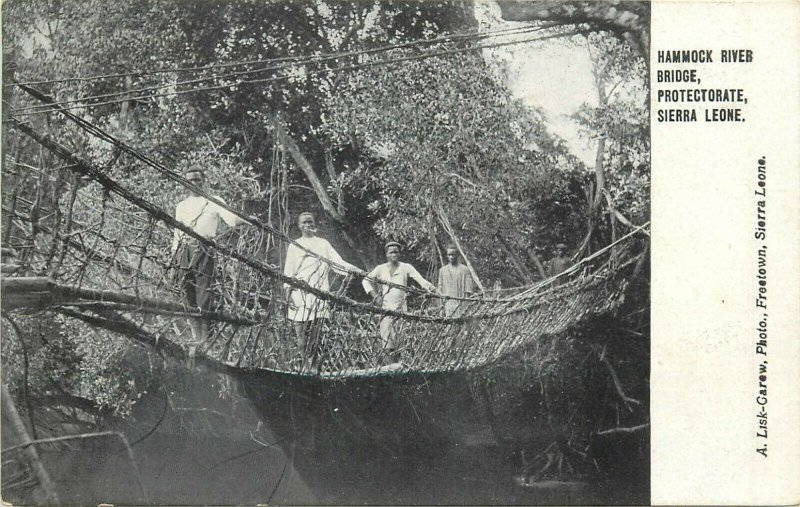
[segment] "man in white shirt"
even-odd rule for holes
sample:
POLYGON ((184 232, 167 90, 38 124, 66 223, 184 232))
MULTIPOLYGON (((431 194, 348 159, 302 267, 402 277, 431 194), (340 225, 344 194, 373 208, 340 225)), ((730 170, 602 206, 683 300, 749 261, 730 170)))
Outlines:
MULTIPOLYGON (((212 309, 212 286, 214 270, 214 252, 194 238, 177 229, 173 237, 172 250, 176 266, 176 283, 181 291, 184 302, 188 307, 208 311, 212 309)), ((230 227, 248 223, 228 210, 212 202, 190 189, 189 196, 176 206, 175 219, 189 227, 202 237, 212 239, 217 236, 220 221, 224 221, 230 227)), ((190 362, 199 343, 206 337, 207 327, 204 319, 190 319, 194 343, 189 346, 190 362)), ((199 166, 193 166, 185 172, 185 178, 196 186, 203 188, 204 172, 199 166)), ((213 197, 224 203, 218 196, 213 197)))
MULTIPOLYGON (((385 244, 387 263, 379 265, 371 271, 363 281, 364 290, 372 297, 374 302, 381 300, 382 307, 389 310, 407 311, 407 291, 394 286, 382 285, 380 295, 372 279, 389 282, 399 286, 408 286, 409 277, 414 280, 424 289, 428 291, 435 291, 435 286, 423 278, 413 266, 399 261, 400 251, 400 244, 392 241, 385 244)), ((383 342, 383 349, 392 360, 399 360, 395 341, 396 331, 394 327, 394 318, 390 316, 382 316, 380 323, 380 335, 383 342)))
MULTIPOLYGON (((348 277, 354 273, 364 275, 364 271, 344 261, 327 240, 317 236, 314 215, 309 212, 302 212, 298 218, 298 226, 302 235, 296 242, 314 255, 308 253, 294 244, 290 244, 287 250, 284 275, 304 281, 313 287, 322 291, 328 291, 330 287, 329 275, 330 269, 348 277), (337 265, 332 265, 327 260, 337 265)), ((288 306, 287 316, 293 323, 298 346, 303 353, 303 371, 314 373, 318 373, 320 360, 320 337, 323 321, 330 318, 330 309, 327 301, 320 299, 315 295, 293 287, 284 283, 285 298, 288 306)))

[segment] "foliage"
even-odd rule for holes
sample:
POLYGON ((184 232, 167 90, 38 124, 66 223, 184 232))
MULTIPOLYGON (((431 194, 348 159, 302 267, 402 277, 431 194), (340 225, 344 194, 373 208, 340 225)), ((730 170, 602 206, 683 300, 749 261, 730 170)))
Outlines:
POLYGON ((100 341, 98 335, 83 344, 84 355, 80 375, 81 396, 92 400, 100 410, 104 410, 118 417, 128 417, 136 402, 150 390, 155 390, 157 378, 151 375, 152 372, 141 364, 143 351, 134 347, 124 347, 121 352, 117 345, 107 339, 105 348, 100 341))
POLYGON ((612 0, 602 2, 574 0, 566 0, 555 3, 544 0, 531 0, 524 2, 512 0, 498 0, 503 19, 511 21, 546 22, 557 25, 588 27, 594 33, 609 33, 630 45, 640 56, 645 57, 649 47, 650 33, 650 7, 649 2, 612 0))
MULTIPOLYGON (((348 92, 329 103, 330 114, 324 125, 327 137, 337 146, 354 145, 367 155, 360 165, 342 174, 344 185, 378 188, 378 192, 369 204, 369 209, 380 218, 373 226, 380 237, 401 240, 418 252, 422 258, 436 259, 436 245, 431 243, 431 228, 442 230, 428 219, 441 204, 470 252, 479 260, 479 271, 493 277, 500 277, 505 258, 496 255, 496 238, 485 233, 494 229, 525 246, 543 229, 543 223, 530 221, 531 216, 541 209, 546 215, 547 205, 541 206, 544 196, 565 197, 569 180, 563 177, 579 164, 562 142, 549 134, 541 116, 510 96, 510 92, 495 79, 479 56, 461 55, 446 59, 413 61, 401 66, 377 67, 368 71, 350 75, 343 86, 348 92)), ((448 239, 439 231, 437 239, 440 243, 448 239)))
POLYGON ((15 396, 25 402, 20 406, 26 410, 30 407, 35 409, 40 402, 52 399, 75 399, 92 400, 86 406, 94 406, 89 415, 100 412, 121 416, 129 415, 133 405, 152 381, 142 371, 130 367, 133 348, 97 334, 92 329, 57 314, 48 313, 32 319, 14 317, 6 319, 3 331, 2 354, 3 379, 15 396))
POLYGON ((545 337, 483 375, 477 374, 474 380, 476 393, 486 399, 495 435, 520 464, 522 485, 542 480, 558 480, 605 476, 617 470, 620 480, 633 480, 637 465, 648 459, 646 426, 649 421, 649 306, 641 304, 646 299, 647 285, 637 278, 618 317, 593 317, 565 333, 545 337), (627 463, 613 462, 624 458, 627 463))
POLYGON ((28 390, 30 396, 38 396, 51 391, 59 391, 75 381, 78 375, 81 357, 73 341, 69 338, 67 325, 62 317, 49 315, 34 319, 5 320, 3 327, 3 339, 2 343, 4 380, 14 392, 19 393, 28 390))
POLYGON ((626 45, 613 37, 598 33, 587 36, 587 43, 592 61, 599 101, 595 108, 585 103, 574 116, 587 138, 606 138, 602 160, 607 179, 606 189, 609 191, 613 207, 621 211, 634 223, 641 224, 649 219, 650 144, 646 63, 626 45))
MULTIPOLYGON (((255 0, 191 2, 144 0, 108 3, 97 0, 10 0, 4 4, 4 45, 17 47, 17 77, 26 81, 105 75, 103 79, 61 81, 35 85, 61 100, 83 100, 80 114, 178 172, 197 162, 207 170, 208 187, 236 207, 251 206, 265 218, 278 216, 278 200, 289 201, 289 213, 320 208, 304 174, 277 140, 271 121, 280 121, 341 209, 345 224, 336 233, 353 235, 371 263, 380 261, 383 239, 403 240, 414 259, 437 268, 447 235, 435 213, 440 205, 484 282, 520 286, 534 266, 525 253, 548 257, 554 243, 579 244, 593 209, 585 194, 594 177, 549 130, 544 114, 513 97, 491 60, 478 53, 449 54, 446 58, 416 59, 419 48, 349 56, 290 67, 270 59, 364 50, 475 28, 469 1, 343 3, 321 0, 264 2, 255 0), (154 97, 135 100, 102 96, 153 87, 154 97), (375 63, 388 58, 409 58, 404 62, 345 71, 339 67, 375 63), (274 172, 286 169, 291 192, 275 183, 274 172), (515 256, 523 257, 521 266, 511 267, 515 256), (162 68, 195 70, 144 72, 162 68)), ((118 415, 125 416, 144 391, 152 389, 149 367, 133 347, 57 316, 20 320, 25 335, 37 341, 23 368, 22 339, 4 333, 3 362, 6 379, 18 396, 27 388, 33 397, 63 392, 87 398, 118 415)), ((602 157, 611 204, 635 224, 643 223, 649 215, 649 157, 648 112, 642 95, 647 88, 643 59, 613 36, 589 36, 602 103, 596 107, 585 105, 575 117, 589 138, 607 138, 602 157)), ((183 191, 104 143, 96 142, 55 115, 35 114, 25 119, 82 155, 105 166, 114 177, 171 211, 183 191)), ((14 159, 39 167, 41 176, 3 170, 3 187, 38 196, 44 206, 57 209, 72 188, 95 189, 64 177, 59 163, 29 141, 3 133, 14 159)), ((592 399, 593 376, 567 376, 568 368, 580 369, 586 344, 575 338, 553 343, 542 366, 551 393, 568 390, 578 398, 592 399)), ((12 94, 15 109, 36 104, 18 90, 12 94)), ((95 210, 83 208, 77 218, 89 223, 97 219, 95 210)), ((582 421, 569 434, 582 432, 599 422, 582 421)), ((607 222, 597 240, 608 243, 607 222)), ((452 49, 452 44, 437 44, 431 50, 452 49)))

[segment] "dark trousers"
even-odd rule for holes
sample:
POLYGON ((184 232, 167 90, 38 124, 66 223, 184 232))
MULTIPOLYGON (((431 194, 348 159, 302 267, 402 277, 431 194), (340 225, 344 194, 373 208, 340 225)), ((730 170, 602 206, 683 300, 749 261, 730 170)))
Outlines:
POLYGON ((176 255, 176 283, 182 294, 184 303, 191 307, 198 308, 205 311, 210 311, 213 306, 212 286, 215 264, 213 254, 206 246, 191 240, 185 240, 179 245, 176 255))

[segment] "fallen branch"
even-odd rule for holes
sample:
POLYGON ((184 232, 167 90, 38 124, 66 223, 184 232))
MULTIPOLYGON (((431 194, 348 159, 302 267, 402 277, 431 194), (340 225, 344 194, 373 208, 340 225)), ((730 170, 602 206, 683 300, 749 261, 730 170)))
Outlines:
MULTIPOLYGON (((112 332, 121 334, 139 343, 179 361, 184 361, 188 360, 188 355, 182 346, 167 339, 148 332, 128 319, 111 310, 93 309, 97 315, 88 315, 66 308, 62 308, 57 311, 65 315, 85 322, 89 324, 112 332)), ((208 368, 216 372, 234 374, 236 369, 224 363, 215 360, 199 352, 195 358, 197 364, 208 368)))
MULTIPOLYGON (((2 405, 3 417, 10 420, 12 429, 23 443, 18 446, 13 446, 23 449, 32 468, 37 481, 46 494, 44 501, 50 501, 56 504, 60 503, 54 484, 47 471, 43 465, 35 448, 30 445, 35 441, 30 439, 27 431, 17 411, 12 398, 5 384, 2 384, 2 405)), ((2 449, 4 453, 13 448, 2 449)))

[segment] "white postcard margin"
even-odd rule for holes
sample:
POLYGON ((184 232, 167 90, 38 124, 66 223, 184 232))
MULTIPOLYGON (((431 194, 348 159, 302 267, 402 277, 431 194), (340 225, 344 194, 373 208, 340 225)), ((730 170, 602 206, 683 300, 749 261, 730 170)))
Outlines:
MULTIPOLYGON (((800 244, 800 2, 657 2, 652 5, 651 71, 652 81, 652 248, 651 495, 652 504, 687 505, 719 504, 765 505, 800 504, 800 244), (658 122, 657 109, 686 107, 657 102, 657 89, 664 88, 742 88, 749 102, 741 107, 746 122, 658 122), (659 64, 658 50, 712 50, 714 64, 659 64), (696 69, 702 83, 685 85, 657 83, 658 69, 696 69), (722 50, 752 50, 752 62, 721 63, 722 50), (756 353, 761 314, 767 314, 765 355, 756 353), (766 244, 766 257, 766 286, 759 285, 757 257, 766 244), (760 286, 766 288, 766 310, 756 305, 760 286), (764 158, 765 187, 758 187, 759 160, 764 158), (765 222, 765 240, 756 239, 758 222, 765 222), (758 218, 758 201, 763 201, 766 219, 758 218), (765 418, 767 438, 759 436, 765 418), (766 457, 756 451, 766 443, 766 457), (754 193, 761 188, 767 193, 763 198, 754 193), (766 373, 757 368, 766 359, 766 373)), ((693 105, 699 110, 721 106, 705 103, 693 105)))

